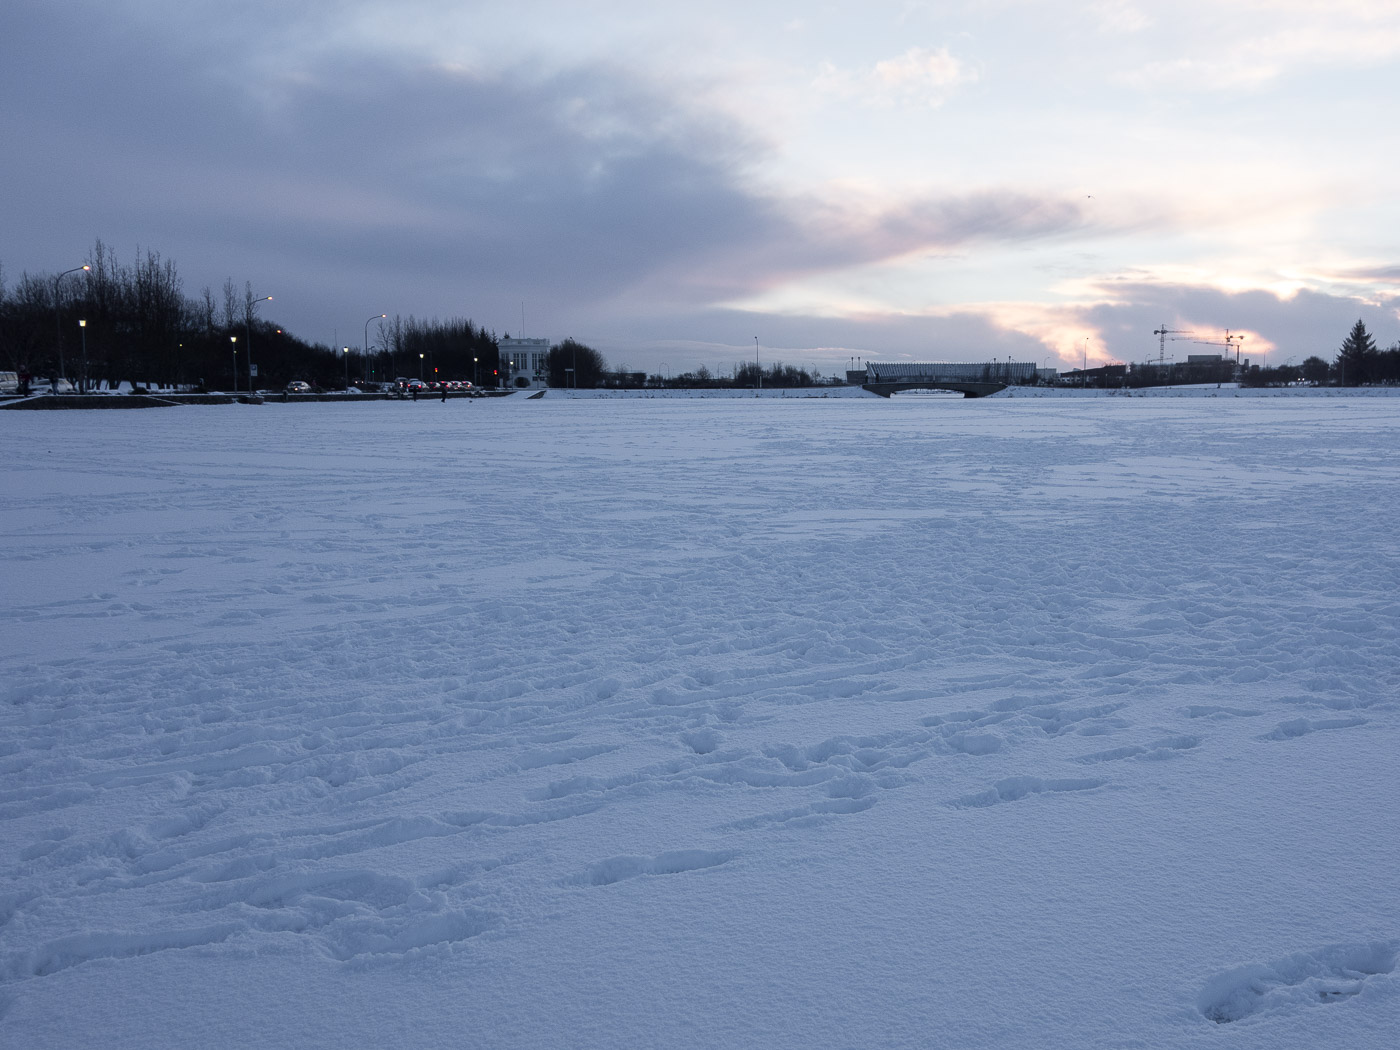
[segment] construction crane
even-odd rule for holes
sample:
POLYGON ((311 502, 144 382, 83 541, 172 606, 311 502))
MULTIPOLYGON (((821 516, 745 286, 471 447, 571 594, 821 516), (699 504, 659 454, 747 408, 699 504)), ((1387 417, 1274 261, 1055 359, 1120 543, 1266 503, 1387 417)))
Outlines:
POLYGON ((1183 330, 1175 330, 1169 329, 1164 322, 1162 327, 1153 331, 1154 335, 1159 336, 1159 366, 1163 366, 1165 362, 1165 343, 1169 337, 1174 340, 1184 338, 1194 338, 1195 333, 1183 330))
POLYGON ((1232 347, 1236 353, 1236 366, 1240 365, 1240 343, 1247 339, 1244 334, 1232 333, 1226 328, 1224 340, 1202 340, 1198 339, 1194 341, 1201 345, 1223 346, 1227 349, 1226 358, 1232 347))
POLYGON ((1233 341, 1235 344, 1236 355, 1237 359, 1236 364, 1239 365, 1240 361, 1240 348, 1239 343, 1245 340, 1245 335, 1237 333, 1233 334, 1227 329, 1225 338, 1227 346, 1227 354, 1229 344, 1233 341))

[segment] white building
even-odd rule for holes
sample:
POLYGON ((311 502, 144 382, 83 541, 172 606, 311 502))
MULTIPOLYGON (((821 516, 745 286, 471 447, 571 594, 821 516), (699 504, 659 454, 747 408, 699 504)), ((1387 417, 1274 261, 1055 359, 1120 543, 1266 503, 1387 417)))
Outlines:
POLYGON ((505 338, 498 341, 500 364, 504 387, 517 388, 516 377, 524 377, 531 387, 545 387, 547 377, 547 355, 550 348, 550 340, 541 338, 505 338))

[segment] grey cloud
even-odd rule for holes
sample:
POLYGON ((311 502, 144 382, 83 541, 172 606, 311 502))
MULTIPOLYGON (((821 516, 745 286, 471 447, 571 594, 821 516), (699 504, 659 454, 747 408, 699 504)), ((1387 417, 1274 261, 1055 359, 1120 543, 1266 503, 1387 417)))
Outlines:
POLYGON ((798 278, 870 264, 919 252, 942 252, 980 241, 1028 241, 1065 234, 1085 228, 1084 216, 1076 203, 1012 192, 986 191, 903 201, 882 211, 867 211, 855 204, 809 199, 767 202, 768 228, 757 235, 718 244, 718 251, 698 250, 686 256, 684 272, 654 274, 650 285, 665 284, 670 290, 692 288, 696 297, 723 300, 749 295, 798 278))
POLYGON ((676 324, 688 313, 801 276, 988 237, 1011 239, 1053 235, 1083 224, 1077 207, 1066 202, 992 193, 910 202, 876 215, 830 202, 773 200, 747 188, 745 160, 765 148, 740 126, 698 114, 619 69, 595 67, 543 73, 525 68, 483 75, 356 51, 320 49, 299 60, 284 35, 298 31, 295 12, 269 24, 249 15, 246 27, 217 21, 198 33, 189 16, 163 37, 160 19, 135 20, 108 6, 22 11, 15 21, 15 61, 0 74, 4 126, 22 158, 6 176, 9 195, 26 203, 1 249, 9 269, 52 267, 102 237, 123 252, 140 244, 176 257, 192 285, 218 284, 228 272, 279 290, 285 322, 323 328, 365 303, 404 313, 474 313, 479 320, 513 316, 520 297, 547 304, 558 324, 601 310, 671 313, 676 324))
POLYGON ((1383 266, 1380 267, 1359 268, 1341 271, 1334 275, 1339 279, 1344 280, 1384 284, 1400 284, 1400 266, 1383 266))

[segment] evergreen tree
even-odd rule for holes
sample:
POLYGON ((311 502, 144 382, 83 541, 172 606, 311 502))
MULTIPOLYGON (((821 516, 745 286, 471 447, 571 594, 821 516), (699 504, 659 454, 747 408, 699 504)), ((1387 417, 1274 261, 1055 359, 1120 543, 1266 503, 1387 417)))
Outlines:
POLYGON ((1377 353, 1373 338, 1368 333, 1363 322, 1358 319, 1338 352, 1337 363, 1341 385, 1350 386, 1359 386, 1370 380, 1377 353))

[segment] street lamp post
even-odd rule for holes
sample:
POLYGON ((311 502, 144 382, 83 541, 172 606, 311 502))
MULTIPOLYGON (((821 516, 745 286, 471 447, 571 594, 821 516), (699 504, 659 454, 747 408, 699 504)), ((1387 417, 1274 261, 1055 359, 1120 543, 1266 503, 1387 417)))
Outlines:
POLYGON ((761 366, 759 362, 759 338, 755 336, 756 383, 756 398, 761 390, 761 366))
POLYGON ((230 335, 231 348, 233 364, 234 393, 238 393, 238 373, 236 361, 236 335, 230 335))
POLYGON ((349 384, 348 373, 348 355, 349 351, 348 346, 342 347, 343 361, 345 368, 345 385, 348 393, 349 384))
POLYGON ((364 328, 364 350, 365 358, 368 359, 368 342, 367 335, 369 323, 377 319, 387 318, 386 314, 381 313, 380 315, 376 315, 369 318, 365 321, 364 328))
POLYGON ((80 378, 80 389, 82 393, 87 393, 87 380, 88 368, 86 346, 86 319, 79 319, 78 323, 82 337, 82 372, 80 378))
POLYGON ((424 353, 420 352, 419 356, 420 360, 420 381, 422 381, 424 377, 423 374, 423 367, 424 353))
POLYGON ((250 301, 245 312, 245 353, 248 363, 249 385, 248 387, 250 394, 253 390, 253 364, 251 358, 251 320, 253 309, 263 301, 270 301, 273 297, 267 296, 265 297, 258 297, 250 301))
POLYGON ((477 386, 478 382, 478 357, 473 357, 473 387, 477 386))
POLYGON ((55 305, 56 339, 60 368, 60 378, 66 378, 61 374, 65 371, 61 332, 61 314, 59 292, 59 283, 63 277, 69 274, 81 271, 90 271, 90 265, 84 265, 64 271, 57 275, 54 280, 55 291, 54 295, 55 305))

